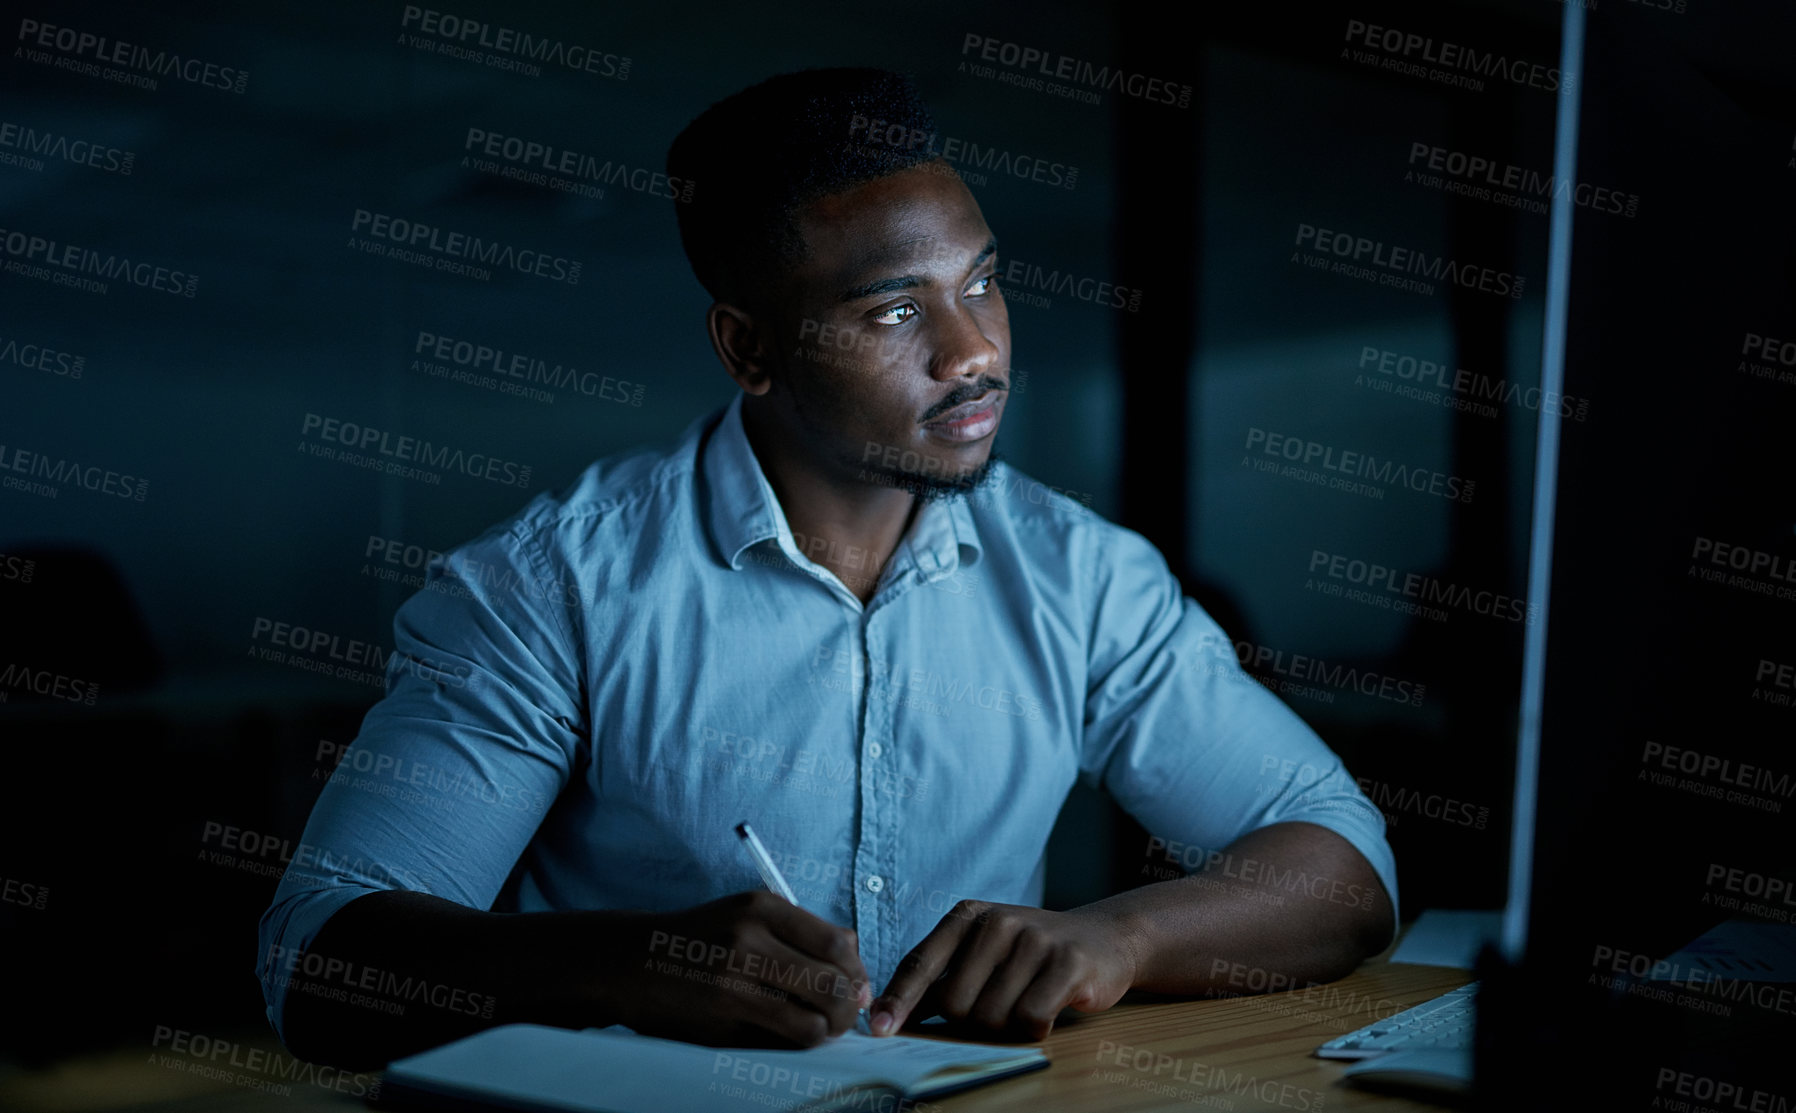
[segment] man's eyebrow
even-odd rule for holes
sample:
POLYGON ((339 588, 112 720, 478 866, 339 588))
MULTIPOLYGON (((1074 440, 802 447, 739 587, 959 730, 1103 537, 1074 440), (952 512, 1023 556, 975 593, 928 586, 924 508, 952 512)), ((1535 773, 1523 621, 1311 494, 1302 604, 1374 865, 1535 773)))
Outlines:
MULTIPOLYGON (((917 287, 924 284, 924 279, 914 274, 908 274, 873 281, 852 287, 842 294, 840 301, 846 303, 881 294, 917 287)), ((976 268, 997 251, 997 241, 995 236, 990 238, 971 263, 976 268)))

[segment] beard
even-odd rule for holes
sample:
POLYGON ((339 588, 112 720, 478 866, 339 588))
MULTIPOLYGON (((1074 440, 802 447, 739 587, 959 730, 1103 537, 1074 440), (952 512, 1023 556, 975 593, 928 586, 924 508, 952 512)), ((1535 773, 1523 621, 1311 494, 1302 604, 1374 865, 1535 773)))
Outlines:
POLYGON ((936 471, 919 471, 887 466, 863 467, 861 474, 867 481, 909 492, 925 502, 934 502, 972 495, 987 484, 1000 455, 993 450, 982 464, 972 470, 949 476, 936 471))

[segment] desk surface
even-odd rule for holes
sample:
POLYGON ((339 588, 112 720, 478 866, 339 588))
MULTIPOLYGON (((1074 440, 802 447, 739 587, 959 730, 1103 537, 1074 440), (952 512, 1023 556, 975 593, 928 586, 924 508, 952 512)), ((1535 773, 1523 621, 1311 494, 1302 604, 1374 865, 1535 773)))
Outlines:
POLYGON ((942 1113, 1186 1110, 1389 1111, 1439 1109, 1436 1105, 1363 1091, 1341 1081, 1346 1062, 1314 1058, 1316 1045, 1472 981, 1469 971, 1390 963, 1382 956, 1364 963, 1354 974, 1324 987, 1261 996, 1120 1006, 1055 1030, 1044 1043, 1052 1068, 930 1103, 942 1113))
MULTIPOLYGON (((1467 983, 1468 971, 1392 963, 1380 955, 1340 981, 1312 989, 1252 997, 1120 1005, 1106 1012, 1057 1026, 1044 1043, 1051 1068, 926 1103, 919 1113, 1193 1110, 1382 1111, 1437 1109, 1433 1105, 1361 1091, 1341 1082, 1342 1062, 1312 1058, 1311 1051, 1321 1042, 1467 983)), ((208 1061, 151 1047, 148 1032, 143 1046, 75 1059, 43 1071, 17 1072, 0 1078, 0 1107, 19 1112, 291 1113, 366 1109, 352 1093, 357 1084, 345 1079, 337 1088, 295 1078, 280 1065, 292 1063, 265 1028, 238 1041, 236 1050, 208 1071, 208 1061)))

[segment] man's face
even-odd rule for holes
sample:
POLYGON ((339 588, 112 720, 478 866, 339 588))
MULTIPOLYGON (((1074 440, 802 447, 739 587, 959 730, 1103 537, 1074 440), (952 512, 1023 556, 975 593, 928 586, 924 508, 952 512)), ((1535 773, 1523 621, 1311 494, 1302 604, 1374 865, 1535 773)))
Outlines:
POLYGON ((996 242, 968 189, 942 164, 925 164, 813 202, 797 220, 808 254, 791 276, 780 321, 777 384, 810 457, 833 473, 933 497, 970 490, 989 473, 992 445, 1007 401, 1011 354, 1007 309, 996 283, 996 242))

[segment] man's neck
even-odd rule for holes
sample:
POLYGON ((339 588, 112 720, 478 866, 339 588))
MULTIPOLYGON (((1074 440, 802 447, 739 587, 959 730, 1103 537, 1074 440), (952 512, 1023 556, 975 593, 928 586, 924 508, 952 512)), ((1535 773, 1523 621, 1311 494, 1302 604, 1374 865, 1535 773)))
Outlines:
POLYGON ((854 477, 832 475, 788 449, 790 439, 764 421, 754 407, 744 405, 742 415, 748 442, 776 495, 799 551, 812 561, 830 569, 863 603, 870 602, 884 566, 889 562, 919 508, 919 498, 908 491, 872 484, 854 477))

